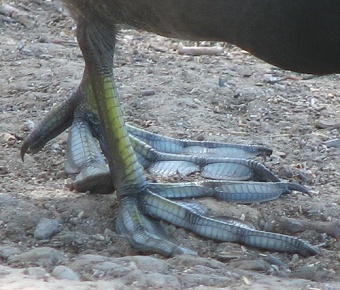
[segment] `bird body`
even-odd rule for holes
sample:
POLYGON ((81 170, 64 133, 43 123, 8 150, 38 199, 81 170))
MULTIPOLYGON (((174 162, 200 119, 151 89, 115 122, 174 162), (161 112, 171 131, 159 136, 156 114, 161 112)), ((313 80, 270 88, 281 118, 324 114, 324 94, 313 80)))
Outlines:
POLYGON ((164 0, 62 0, 69 8, 76 19, 84 19, 91 22, 100 22, 111 28, 113 24, 124 24, 165 36, 196 40, 225 41, 236 45, 262 59, 281 68, 299 72, 318 74, 340 73, 340 2, 336 0, 313 1, 303 0, 164 0))

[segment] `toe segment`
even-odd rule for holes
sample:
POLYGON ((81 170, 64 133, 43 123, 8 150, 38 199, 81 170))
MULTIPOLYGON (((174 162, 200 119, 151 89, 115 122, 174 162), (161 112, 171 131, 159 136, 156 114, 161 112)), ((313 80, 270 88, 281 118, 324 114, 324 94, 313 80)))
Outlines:
POLYGON ((143 214, 139 206, 140 201, 132 196, 125 196, 120 202, 116 220, 116 231, 126 237, 134 248, 140 251, 158 253, 165 256, 172 256, 180 254, 190 254, 195 255, 198 253, 183 247, 179 246, 170 240, 161 226, 159 222, 143 214))
POLYGON ((239 221, 229 220, 220 220, 208 217, 191 208, 166 199, 149 190, 140 196, 140 202, 142 211, 155 218, 163 220, 173 224, 187 229, 199 235, 219 241, 232 242, 237 242, 249 246, 267 250, 291 253, 297 253, 303 256, 314 255, 319 252, 307 242, 290 236, 267 232, 256 230, 239 221))

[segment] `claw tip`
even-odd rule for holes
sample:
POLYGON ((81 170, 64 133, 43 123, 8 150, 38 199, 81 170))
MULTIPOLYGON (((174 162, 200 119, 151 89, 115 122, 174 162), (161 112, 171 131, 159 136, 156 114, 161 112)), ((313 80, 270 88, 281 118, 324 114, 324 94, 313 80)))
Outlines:
POLYGON ((304 186, 296 183, 289 183, 288 185, 288 189, 291 190, 293 190, 301 192, 306 194, 310 196, 312 196, 308 189, 304 186))
POLYGON ((27 141, 25 139, 24 142, 23 142, 21 147, 20 154, 22 161, 24 161, 24 157, 27 151, 28 151, 29 145, 27 141))

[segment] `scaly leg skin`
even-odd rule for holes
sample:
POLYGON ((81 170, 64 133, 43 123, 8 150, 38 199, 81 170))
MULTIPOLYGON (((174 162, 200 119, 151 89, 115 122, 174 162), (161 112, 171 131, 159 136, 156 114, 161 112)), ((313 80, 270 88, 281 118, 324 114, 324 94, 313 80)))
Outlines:
POLYGON ((308 193, 304 187, 291 183, 283 183, 258 162, 246 159, 253 155, 270 154, 270 150, 264 148, 251 146, 234 146, 204 142, 181 141, 156 135, 125 125, 114 85, 112 69, 115 37, 115 28, 82 18, 78 23, 77 38, 85 60, 85 69, 82 82, 77 92, 67 101, 69 108, 64 111, 62 105, 55 110, 63 115, 54 113, 26 139, 22 145, 22 158, 27 151, 36 152, 52 137, 71 125, 67 151, 66 169, 70 172, 79 173, 74 184, 75 189, 102 192, 108 192, 115 189, 120 202, 116 222, 116 230, 126 237, 135 248, 142 251, 154 252, 167 256, 184 253, 193 254, 191 250, 179 246, 168 239, 160 224, 153 219, 163 220, 192 231, 202 236, 219 241, 235 242, 267 250, 299 254, 305 256, 317 254, 317 250, 306 242, 289 236, 255 230, 247 225, 236 221, 221 221, 206 216, 199 210, 192 206, 169 200, 178 198, 209 196, 224 200, 246 203, 270 201, 294 190, 308 193), (144 174, 142 165, 154 173, 170 174, 177 171, 184 175, 199 170, 203 176, 216 179, 235 179, 238 181, 211 181, 191 183, 181 183, 172 185, 148 183, 144 174), (109 165, 108 170, 93 135, 97 138, 109 165), (232 157, 236 152, 241 153, 242 158, 232 158, 222 157, 229 149, 232 157), (250 179, 269 182, 258 182, 248 183, 244 181, 250 179))

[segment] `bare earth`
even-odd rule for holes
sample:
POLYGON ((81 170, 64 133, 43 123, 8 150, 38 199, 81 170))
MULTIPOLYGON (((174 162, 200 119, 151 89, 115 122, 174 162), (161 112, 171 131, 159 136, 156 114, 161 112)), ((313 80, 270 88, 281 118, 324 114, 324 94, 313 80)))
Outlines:
POLYGON ((0 5, 9 4, 25 15, 19 17, 14 13, 0 17, 0 289, 328 289, 340 289, 340 191, 340 147, 339 143, 340 123, 339 75, 318 77, 283 71, 256 59, 247 53, 227 44, 201 42, 200 46, 223 46, 223 54, 219 56, 200 56, 178 55, 177 48, 181 45, 197 45, 189 42, 164 38, 140 31, 126 30, 119 35, 116 58, 116 81, 127 120, 139 127, 173 137, 252 144, 262 144, 274 150, 273 156, 264 161, 265 165, 282 178, 304 184, 311 190, 312 198, 297 192, 268 204, 238 205, 207 199, 196 201, 210 208, 214 215, 242 218, 253 223, 259 228, 294 235, 321 247, 321 255, 305 258, 294 255, 264 252, 230 243, 218 243, 203 239, 182 229, 167 225, 167 229, 177 242, 200 253, 198 257, 182 256, 167 259, 156 255, 144 255, 133 250, 124 239, 114 232, 114 223, 117 200, 114 194, 102 195, 81 194, 69 191, 66 186, 67 178, 63 168, 63 161, 67 136, 65 132, 47 144, 42 151, 33 156, 27 155, 23 164, 19 156, 21 141, 38 121, 54 106, 69 96, 80 82, 84 63, 74 36, 74 24, 58 1, 9 1, 0 1, 0 5), (297 232, 292 232, 296 227, 281 229, 279 221, 286 217, 307 221, 323 222, 333 228, 333 235, 304 228, 297 232), (38 224, 44 217, 57 222, 57 233, 45 239, 38 239, 34 234, 38 224), (335 139, 333 148, 326 142, 335 139))

